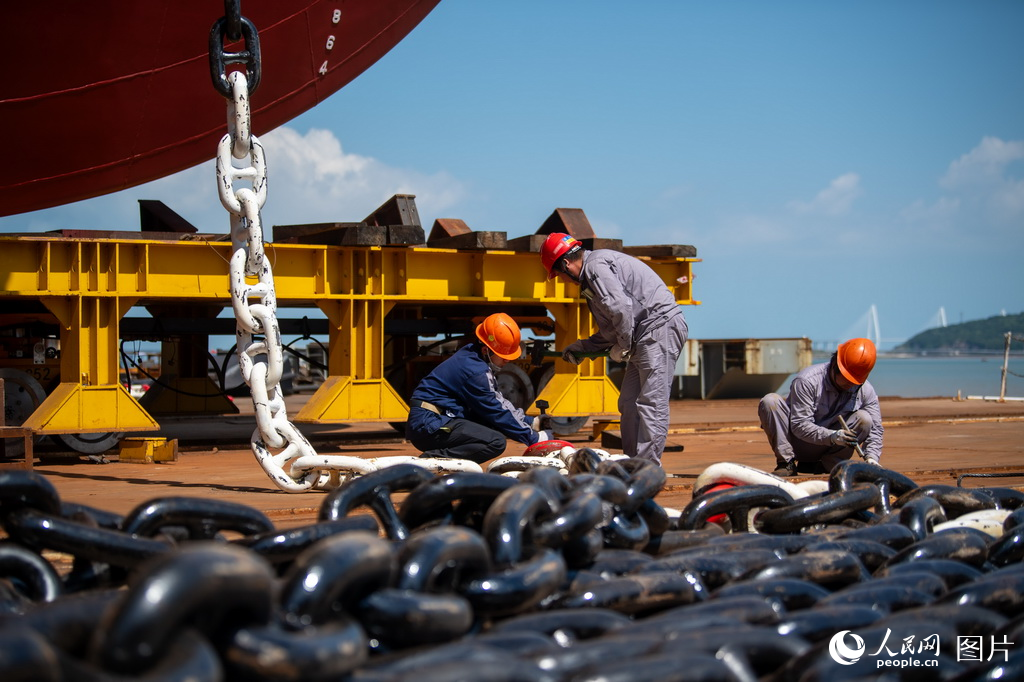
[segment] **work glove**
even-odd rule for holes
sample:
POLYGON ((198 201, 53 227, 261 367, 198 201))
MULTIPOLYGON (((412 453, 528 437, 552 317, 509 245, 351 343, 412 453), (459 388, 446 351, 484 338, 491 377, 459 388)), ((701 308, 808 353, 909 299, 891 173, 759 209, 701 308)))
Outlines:
POLYGON ((550 415, 540 415, 533 418, 531 425, 533 431, 538 432, 549 429, 550 421, 550 415))
POLYGON ((879 461, 875 459, 869 458, 867 458, 866 461, 868 464, 882 468, 881 467, 881 465, 879 461))
POLYGON ((631 354, 629 350, 621 348, 620 346, 616 344, 610 349, 609 354, 610 359, 616 362, 627 362, 631 354))
POLYGON ((830 438, 832 444, 834 445, 846 447, 855 447, 858 443, 858 437, 852 430, 846 429, 838 429, 833 432, 830 438))
POLYGON ((583 361, 582 348, 578 341, 571 344, 564 349, 562 355, 563 359, 573 365, 578 365, 583 361))
POLYGON ((554 437, 553 433, 545 430, 541 430, 537 432, 537 443, 545 441, 552 440, 554 437))

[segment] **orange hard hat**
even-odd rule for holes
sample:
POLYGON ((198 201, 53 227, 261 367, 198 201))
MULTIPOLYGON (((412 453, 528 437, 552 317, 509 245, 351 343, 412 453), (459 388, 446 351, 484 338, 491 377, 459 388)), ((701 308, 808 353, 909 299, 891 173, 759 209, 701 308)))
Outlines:
POLYGON ((542 263, 547 273, 547 278, 552 279, 555 275, 553 268, 559 259, 565 255, 582 249, 582 244, 572 236, 566 233, 550 233, 541 248, 541 257, 542 263))
POLYGON ((484 319, 476 328, 476 335, 480 341, 501 358, 508 360, 514 360, 521 356, 522 350, 520 345, 521 335, 519 327, 511 317, 504 313, 495 313, 484 319))
POLYGON ((876 358, 876 349, 874 344, 871 340, 864 338, 853 338, 839 345, 837 349, 837 365, 842 375, 848 380, 857 385, 863 384, 867 379, 875 364, 876 358))

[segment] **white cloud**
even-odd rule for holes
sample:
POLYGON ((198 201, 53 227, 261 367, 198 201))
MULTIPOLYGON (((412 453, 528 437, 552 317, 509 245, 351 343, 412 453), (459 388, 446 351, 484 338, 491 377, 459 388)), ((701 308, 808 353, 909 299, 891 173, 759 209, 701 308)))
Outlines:
POLYGON ((854 201, 864 193, 860 185, 860 176, 856 173, 851 172, 840 176, 832 181, 829 186, 819 192, 811 201, 807 202, 796 200, 789 202, 788 206, 796 213, 831 216, 839 216, 848 213, 854 201))
POLYGON ((1008 182, 1004 176, 1009 164, 1024 158, 1024 141, 1014 141, 1006 142, 996 137, 984 137, 978 146, 951 163, 946 173, 939 181, 940 186, 947 190, 955 191, 973 188, 989 188, 998 187, 1008 182))
POLYGON ((948 224, 956 215, 959 210, 961 202, 957 197, 941 197, 938 201, 929 204, 921 200, 917 200, 902 210, 900 215, 906 220, 912 222, 923 222, 938 223, 944 225, 948 224))
MULTIPOLYGON (((337 137, 330 131, 313 129, 304 135, 289 127, 281 127, 261 137, 266 153, 268 196, 262 212, 264 225, 327 222, 352 222, 361 220, 394 194, 414 194, 425 231, 429 232, 433 220, 465 198, 467 190, 462 182, 443 171, 430 174, 391 166, 375 158, 346 153, 337 137)), ((92 229, 134 230, 138 228, 138 199, 158 199, 191 222, 202 232, 225 233, 229 231, 229 216, 219 201, 213 160, 147 184, 120 192, 42 211, 5 218, 4 231, 44 231, 70 226, 92 229)))
POLYGON ((269 184, 268 206, 274 200, 274 215, 288 216, 289 222, 349 222, 359 220, 394 194, 413 194, 422 220, 427 223, 463 199, 467 193, 464 184, 444 171, 431 174, 390 166, 374 158, 344 152, 340 142, 331 131, 314 129, 303 135, 288 127, 282 127, 261 138, 266 150, 269 184))
POLYGON ((1006 141, 993 137, 985 137, 975 148, 952 162, 937 184, 946 193, 930 205, 919 199, 902 211, 901 215, 910 222, 927 223, 935 227, 949 226, 975 234, 993 228, 1009 228, 1016 231, 1024 211, 1024 179, 1013 177, 1011 165, 1024 159, 1024 141, 1006 141), (960 226, 957 222, 970 219, 971 224, 960 226))

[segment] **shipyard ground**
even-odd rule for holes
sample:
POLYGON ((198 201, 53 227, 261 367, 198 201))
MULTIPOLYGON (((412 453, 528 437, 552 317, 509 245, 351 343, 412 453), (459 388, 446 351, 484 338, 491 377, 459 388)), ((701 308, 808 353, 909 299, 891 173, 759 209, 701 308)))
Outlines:
MULTIPOLYGON (((247 442, 255 426, 250 400, 238 399, 242 414, 223 417, 162 417, 160 435, 179 439, 177 461, 164 463, 132 463, 120 461, 115 450, 106 455, 107 464, 59 453, 40 442, 35 469, 54 484, 63 500, 80 503, 122 514, 151 499, 170 496, 214 497, 239 503, 264 511, 280 529, 314 522, 325 492, 288 493, 277 488, 255 460, 247 442)), ((963 487, 1002 486, 1024 488, 1024 401, 955 400, 950 398, 905 399, 881 398, 885 429, 884 464, 921 484, 940 483, 954 485, 962 474, 990 473, 1022 475, 987 478, 969 476, 962 479, 963 487)), ((735 462, 771 471, 775 461, 762 432, 757 427, 756 400, 752 400, 673 401, 669 447, 662 460, 669 480, 657 499, 663 506, 681 509, 691 500, 694 478, 715 462, 735 462)), ((371 457, 418 454, 389 424, 360 423, 340 425, 299 425, 319 453, 371 457)), ((579 446, 600 446, 600 437, 592 441, 593 420, 568 440, 579 446)), ((288 397, 289 414, 295 414, 308 394, 288 397)), ((521 454, 523 446, 511 441, 505 454, 521 454)))

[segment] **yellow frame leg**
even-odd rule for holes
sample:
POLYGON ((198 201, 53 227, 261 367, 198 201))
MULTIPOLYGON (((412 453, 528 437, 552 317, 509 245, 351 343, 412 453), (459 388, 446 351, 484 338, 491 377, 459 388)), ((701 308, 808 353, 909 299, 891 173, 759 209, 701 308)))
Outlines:
MULTIPOLYGON (((549 402, 548 412, 555 416, 574 416, 600 414, 618 414, 618 390, 606 375, 607 360, 603 358, 585 359, 580 365, 575 366, 561 359, 555 359, 555 374, 537 398, 549 402)), ((592 318, 584 302, 548 303, 547 308, 554 318, 556 347, 560 349, 578 339, 590 337, 595 331, 592 318)), ((534 406, 529 413, 539 413, 534 406)))
POLYGON ((119 321, 136 300, 114 296, 42 297, 43 303, 57 318, 61 326, 61 383, 28 418, 22 426, 43 434, 151 430, 159 425, 131 396, 119 381, 119 366, 117 360, 117 344, 119 337, 119 321))
POLYGON ((405 402, 384 377, 384 319, 394 304, 377 299, 344 301, 321 301, 317 304, 326 314, 331 324, 329 341, 328 378, 298 413, 293 421, 303 423, 343 422, 359 420, 374 421, 403 421, 407 418, 409 409, 405 402))

